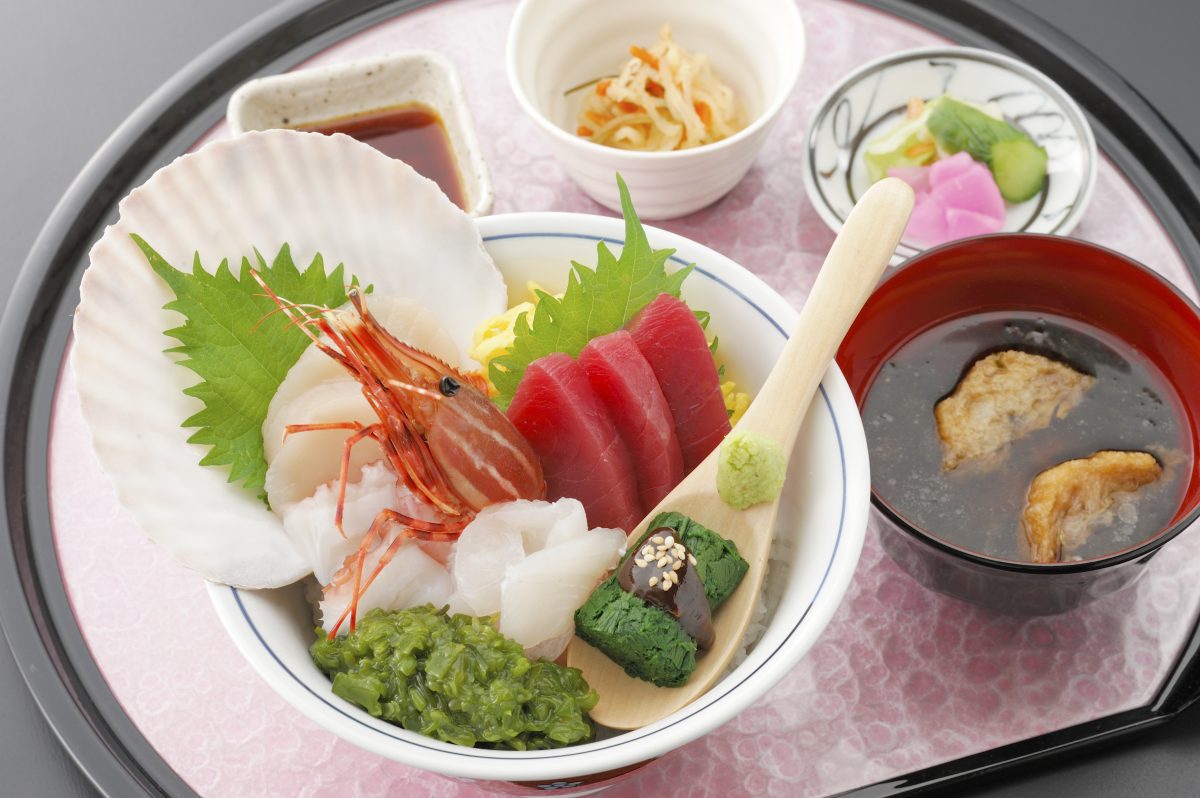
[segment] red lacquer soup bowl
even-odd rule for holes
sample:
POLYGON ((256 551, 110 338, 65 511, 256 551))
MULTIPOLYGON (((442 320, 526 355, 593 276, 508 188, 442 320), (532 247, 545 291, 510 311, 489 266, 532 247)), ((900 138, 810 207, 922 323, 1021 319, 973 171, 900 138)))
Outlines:
POLYGON ((998 234, 957 241, 916 256, 886 279, 869 300, 841 346, 837 360, 861 409, 879 372, 903 346, 917 336, 947 322, 988 313, 1044 314, 1083 323, 1123 343, 1127 354, 1159 372, 1173 391, 1183 449, 1191 451, 1174 467, 1182 469, 1179 505, 1159 531, 1125 548, 1074 561, 1043 564, 991 556, 924 529, 905 517, 904 509, 885 500, 872 474, 872 505, 885 549, 911 576, 932 589, 1001 611, 1022 614, 1051 614, 1065 611, 1124 587, 1139 578, 1151 556, 1200 516, 1200 471, 1192 454, 1198 450, 1197 429, 1200 416, 1200 310, 1174 286, 1147 268, 1118 253, 1084 242, 1055 236, 998 234))

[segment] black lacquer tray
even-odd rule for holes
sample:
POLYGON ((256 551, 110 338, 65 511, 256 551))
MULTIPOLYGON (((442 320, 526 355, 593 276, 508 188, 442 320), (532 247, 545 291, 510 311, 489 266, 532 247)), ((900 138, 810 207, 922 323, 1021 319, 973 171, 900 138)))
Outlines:
MULTIPOLYGON (((4 501, 7 545, 0 547, 0 621, 21 671, 43 712, 79 766, 106 796, 187 796, 196 794, 163 760, 122 709, 91 656, 68 600, 50 530, 47 460, 52 404, 87 250, 115 215, 116 202, 155 169, 187 149, 222 116, 229 92, 250 77, 285 70, 319 50, 377 22, 428 5, 424 0, 310 0, 282 5, 218 43, 147 100, 107 142, 60 203, 40 235, 24 266, 3 322, 4 501)), ((1100 146, 1149 203, 1196 279, 1200 278, 1200 178, 1196 156, 1151 105, 1102 62, 1045 23, 1004 0, 953 3, 868 0, 868 4, 959 43, 1004 50, 1049 74, 1087 110, 1100 146)), ((1200 692, 1199 636, 1195 630, 1160 692, 1145 706, 854 790, 856 796, 917 794, 1161 723, 1187 707, 1200 692)))

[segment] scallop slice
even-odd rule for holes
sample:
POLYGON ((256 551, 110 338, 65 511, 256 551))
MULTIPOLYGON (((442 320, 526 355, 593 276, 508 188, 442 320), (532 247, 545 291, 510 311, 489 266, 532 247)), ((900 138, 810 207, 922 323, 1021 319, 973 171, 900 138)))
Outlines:
MULTIPOLYGON (((278 511, 313 494, 320 485, 338 479, 346 438, 353 433, 346 430, 301 431, 285 437, 287 425, 356 422, 365 426, 377 422, 378 418, 362 393, 361 386, 338 362, 315 346, 310 346, 289 371, 272 401, 263 425, 264 450, 268 464, 265 487, 270 505, 278 511)), ((457 347, 438 322, 434 314, 414 301, 401 297, 371 297, 367 308, 394 337, 417 348, 431 353, 455 367, 461 362, 457 347)), ((363 465, 381 458, 382 450, 374 440, 364 438, 352 450, 348 481, 357 480, 363 465)))
MULTIPOLYGON (((284 430, 288 424, 310 423, 296 407, 303 394, 327 383, 339 383, 348 393, 361 394, 360 385, 338 362, 314 346, 305 350, 290 370, 272 399, 263 427, 264 446, 267 462, 272 463, 284 443, 284 430)), ((461 356, 457 346, 439 322, 436 314, 416 301, 402 296, 378 296, 371 294, 367 296, 368 311, 397 339, 436 356, 455 368, 461 366, 461 356)), ((364 399, 362 405, 370 410, 364 399)))
POLYGON ((319 251, 327 264, 345 263, 346 271, 380 295, 404 295, 432 311, 460 351, 468 351, 476 325, 508 307, 504 281, 485 250, 474 221, 451 203, 436 185, 404 164, 346 136, 272 130, 212 143, 158 171, 120 203, 119 219, 92 249, 75 317, 71 364, 77 378, 82 410, 102 466, 112 480, 119 499, 145 533, 183 563, 215 581, 242 587, 272 587, 294 582, 310 570, 285 533, 282 521, 251 492, 228 482, 228 469, 199 466, 209 448, 187 442, 193 431, 180 425, 202 406, 182 391, 197 379, 164 351, 177 343, 162 333, 182 323, 178 313, 163 308, 173 297, 168 287, 153 273, 130 236, 138 233, 177 268, 188 268, 197 252, 204 267, 213 272, 224 258, 253 257, 255 248, 270 258, 286 241, 297 263, 307 265, 319 251))

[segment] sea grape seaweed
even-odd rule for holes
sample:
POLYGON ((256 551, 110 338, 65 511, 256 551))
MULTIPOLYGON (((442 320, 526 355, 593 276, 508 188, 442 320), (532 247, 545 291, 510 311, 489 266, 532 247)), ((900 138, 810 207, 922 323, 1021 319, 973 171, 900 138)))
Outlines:
POLYGON ((577 669, 566 668, 544 660, 530 661, 520 645, 497 632, 494 618, 456 615, 428 606, 398 611, 373 610, 360 619, 354 632, 329 640, 320 629, 310 652, 315 664, 332 679, 334 693, 371 714, 414 732, 458 745, 521 750, 548 749, 591 740, 593 729, 587 714, 598 700, 577 669))

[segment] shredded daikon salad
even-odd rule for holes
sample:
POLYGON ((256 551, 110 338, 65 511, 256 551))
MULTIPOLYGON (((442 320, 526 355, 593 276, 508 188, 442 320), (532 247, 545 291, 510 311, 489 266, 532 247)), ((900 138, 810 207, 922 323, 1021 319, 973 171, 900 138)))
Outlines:
POLYGON ((670 24, 663 24, 658 42, 648 49, 635 44, 630 47, 631 58, 616 77, 600 79, 586 96, 578 118, 577 134, 599 144, 632 150, 661 151, 697 147, 727 138, 745 127, 744 115, 732 90, 715 75, 706 55, 687 51, 672 40, 670 24))

